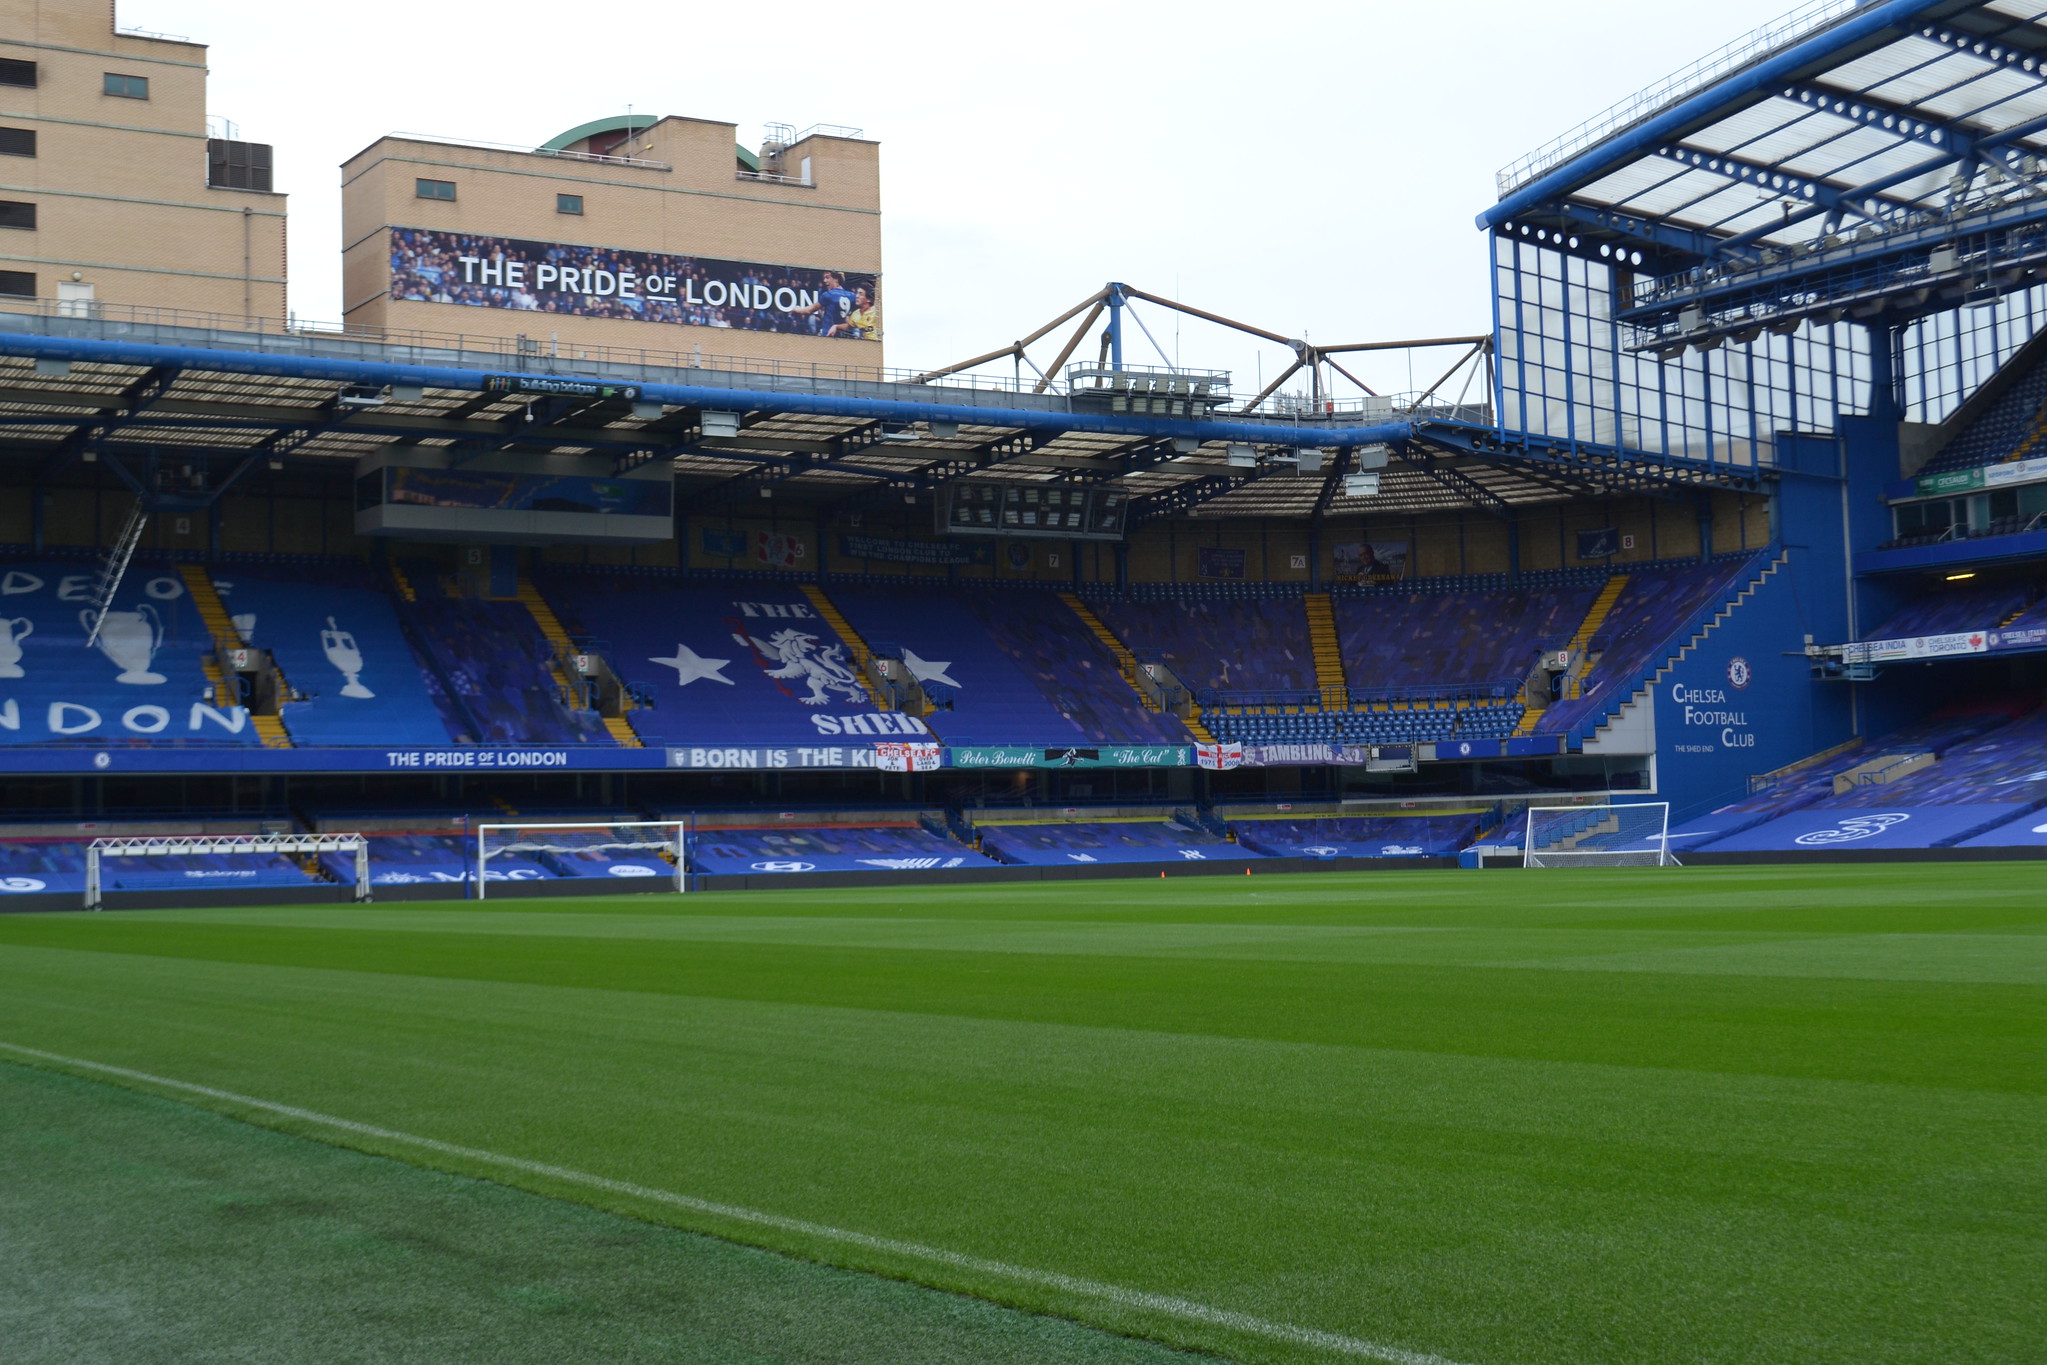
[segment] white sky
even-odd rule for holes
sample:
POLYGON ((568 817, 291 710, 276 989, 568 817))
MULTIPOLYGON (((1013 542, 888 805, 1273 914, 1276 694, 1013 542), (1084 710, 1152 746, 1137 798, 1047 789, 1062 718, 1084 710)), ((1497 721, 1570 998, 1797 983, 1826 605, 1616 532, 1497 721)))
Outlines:
MULTIPOLYGON (((1000 347, 1114 278, 1273 330, 1329 343, 1484 332, 1489 326, 1483 238, 1471 220, 1494 199, 1493 172, 1516 157, 1788 8, 1790 0, 1728 0, 1706 7, 1661 0, 1464 0, 1460 3, 1297 3, 1275 10, 1240 4, 1045 3, 1034 6, 654 3, 586 9, 557 0, 120 0, 119 23, 210 43, 210 111, 237 120, 244 138, 276 145, 278 188, 291 194, 292 305, 303 318, 339 318, 339 162, 381 134, 398 130, 532 145, 586 120, 627 110, 733 120, 750 146, 766 121, 860 126, 883 147, 885 323, 891 365, 936 365, 1000 347)), ((1188 366, 1233 369, 1240 395, 1276 373, 1285 353, 1190 321, 1175 340, 1171 316, 1146 308, 1151 331, 1188 366)), ((1385 391, 1408 389, 1406 361, 1380 361, 1361 376, 1385 391)), ((1158 360, 1132 328, 1131 362, 1158 360)), ((1424 352, 1413 386, 1433 380, 1424 352)))

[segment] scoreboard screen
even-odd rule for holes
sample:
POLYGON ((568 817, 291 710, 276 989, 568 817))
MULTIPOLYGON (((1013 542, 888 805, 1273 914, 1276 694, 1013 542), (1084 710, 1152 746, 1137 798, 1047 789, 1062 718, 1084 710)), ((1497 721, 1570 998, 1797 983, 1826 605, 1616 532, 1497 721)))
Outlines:
POLYGON ((1038 483, 985 479, 960 479, 946 485, 939 501, 939 533, 955 535, 979 535, 1021 538, 1121 540, 1123 536, 1130 494, 1122 487, 1094 484, 1038 483))

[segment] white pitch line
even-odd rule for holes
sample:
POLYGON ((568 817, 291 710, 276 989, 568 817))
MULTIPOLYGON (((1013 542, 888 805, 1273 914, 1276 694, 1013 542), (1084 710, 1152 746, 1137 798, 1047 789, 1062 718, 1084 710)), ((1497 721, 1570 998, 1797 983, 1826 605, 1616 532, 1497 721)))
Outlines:
POLYGON ((571 1169, 379 1127, 198 1084, 0 1041, 0 1051, 224 1102, 352 1134, 413 1146, 419 1149, 727 1219, 1066 1292, 1282 1342, 1395 1365, 1457 1365, 1445 1358, 1216 1308, 1186 1300, 830 1226, 753 1209, 715 1202, 571 1169))

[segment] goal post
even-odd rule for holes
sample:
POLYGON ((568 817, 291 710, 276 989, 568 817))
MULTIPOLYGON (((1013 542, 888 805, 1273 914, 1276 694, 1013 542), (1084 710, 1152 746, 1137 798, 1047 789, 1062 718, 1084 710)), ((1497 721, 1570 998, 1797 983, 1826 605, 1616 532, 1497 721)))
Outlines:
POLYGON ((626 883, 651 878, 668 880, 677 894, 687 891, 687 863, 692 825, 688 820, 652 821, 482 824, 477 827, 473 887, 474 899, 485 899, 490 881, 612 876, 626 889, 626 883))
POLYGON ((330 853, 353 854, 354 900, 362 904, 372 900, 367 839, 358 833, 214 836, 148 836, 96 838, 87 846, 84 882, 84 908, 91 911, 103 909, 104 859, 132 857, 175 858, 196 857, 241 858, 301 855, 317 856, 330 853))
POLYGON ((1669 802, 1613 803, 1607 802, 1593 805, 1530 806, 1524 838, 1524 868, 1669 866, 1678 864, 1669 847, 1669 802))

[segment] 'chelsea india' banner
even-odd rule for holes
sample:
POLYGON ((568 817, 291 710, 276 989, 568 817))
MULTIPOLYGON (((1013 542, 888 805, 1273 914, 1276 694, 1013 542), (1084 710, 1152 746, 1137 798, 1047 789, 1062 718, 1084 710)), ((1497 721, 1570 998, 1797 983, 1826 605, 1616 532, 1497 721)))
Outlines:
POLYGON ((391 231, 391 299, 850 339, 879 338, 877 274, 806 268, 395 227, 391 231))

